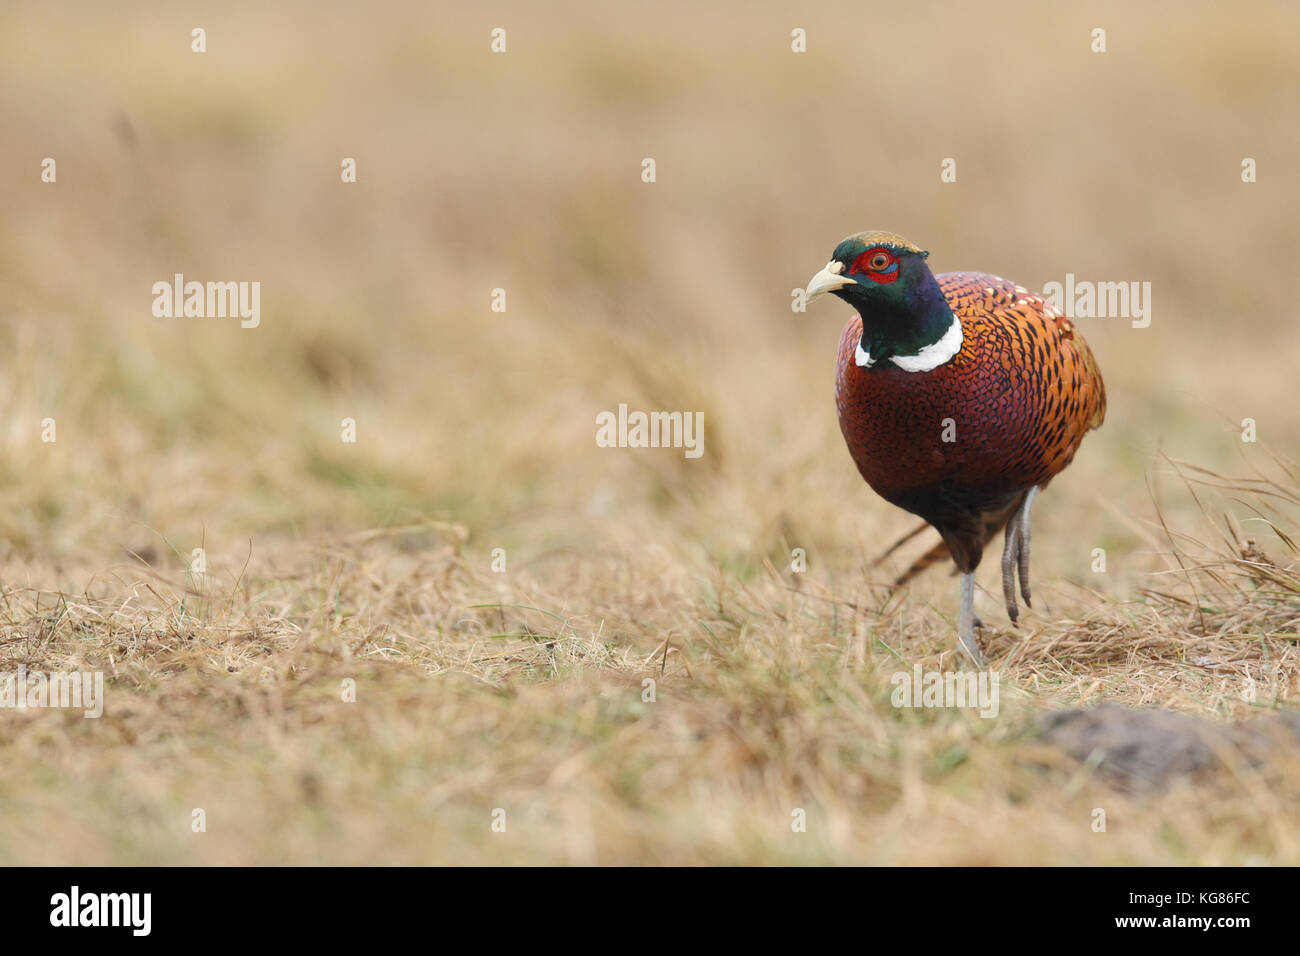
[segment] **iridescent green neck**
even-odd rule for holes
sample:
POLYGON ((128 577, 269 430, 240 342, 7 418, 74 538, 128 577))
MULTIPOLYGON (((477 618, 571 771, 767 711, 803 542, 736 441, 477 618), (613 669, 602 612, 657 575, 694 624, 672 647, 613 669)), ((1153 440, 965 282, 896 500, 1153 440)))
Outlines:
MULTIPOLYGON (((960 323, 954 329, 955 317, 935 279, 928 273, 900 297, 881 298, 860 304, 859 313, 862 318, 863 328, 860 349, 870 357, 870 367, 877 367, 889 360, 936 354, 935 350, 960 335, 960 323)), ((895 365, 909 364, 896 361, 895 365)))

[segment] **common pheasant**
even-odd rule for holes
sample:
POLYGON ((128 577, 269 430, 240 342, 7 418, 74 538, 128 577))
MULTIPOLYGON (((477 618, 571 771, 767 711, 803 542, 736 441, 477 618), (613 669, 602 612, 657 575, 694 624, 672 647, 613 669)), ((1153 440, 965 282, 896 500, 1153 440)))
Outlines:
POLYGON ((806 301, 828 291, 858 310, 844 328, 839 346, 836 393, 839 423, 852 457, 869 486, 889 502, 923 518, 939 532, 943 542, 916 563, 897 583, 950 553, 961 575, 958 645, 980 667, 985 662, 974 635, 974 574, 987 543, 1005 527, 1002 573, 1004 600, 1013 625, 1017 621, 1016 578, 1025 604, 1031 607, 1029 579, 1030 509, 1039 491, 1071 462, 1086 432, 1102 425, 1105 409, 1104 383, 1094 357, 1073 323, 1040 296, 999 277, 970 271, 933 275, 925 261, 929 254, 904 238, 881 230, 851 235, 836 246, 830 261, 807 285, 806 301))

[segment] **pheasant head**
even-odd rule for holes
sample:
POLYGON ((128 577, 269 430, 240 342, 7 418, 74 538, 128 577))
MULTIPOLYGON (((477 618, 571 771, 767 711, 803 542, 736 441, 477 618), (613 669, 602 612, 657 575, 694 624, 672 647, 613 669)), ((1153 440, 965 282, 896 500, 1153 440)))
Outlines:
POLYGON ((867 231, 846 238, 836 246, 828 264, 811 279, 806 290, 807 301, 829 291, 853 307, 862 318, 861 366, 871 367, 890 359, 912 357, 950 336, 956 319, 926 262, 928 252, 896 234, 883 231, 867 231))

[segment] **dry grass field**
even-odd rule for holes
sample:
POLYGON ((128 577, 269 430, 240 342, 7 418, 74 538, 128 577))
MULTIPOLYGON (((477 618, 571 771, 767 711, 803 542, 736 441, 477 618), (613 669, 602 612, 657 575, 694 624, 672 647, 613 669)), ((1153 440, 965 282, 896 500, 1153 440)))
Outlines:
POLYGON ((548 4, 5 3, 0 9, 0 671, 103 671, 104 714, 0 708, 0 862, 8 864, 978 864, 1300 864, 1300 758, 1296 752, 1148 794, 1118 787, 1040 743, 1032 731, 1043 712, 1113 702, 1181 711, 1223 724, 1296 709, 1300 666, 1300 415, 1295 294, 1300 147, 1299 9, 1285 4, 650 4, 567 3, 548 4), (1084 280, 1151 282, 1151 323, 1079 318, 1107 381, 1109 416, 1034 507, 1035 608, 1012 630, 1001 606, 996 543, 980 570, 977 604, 1002 691, 999 715, 890 706, 892 673, 954 667, 955 581, 940 569, 891 594, 890 577, 934 539, 920 538, 884 567, 871 560, 914 523, 864 486, 842 444, 832 399, 835 348, 847 311, 836 301, 793 313, 790 300, 845 234, 889 228, 929 248, 935 271, 978 268, 1038 289, 1071 273, 1084 280), (595 416, 618 408, 702 411, 704 450, 598 448, 595 416), (179 273, 198 281, 260 281, 261 320, 154 317, 152 286, 179 273), (1092 28, 1107 29, 1108 52, 1090 52, 1092 28), (507 52, 490 52, 492 28, 507 29, 507 52), (356 158, 357 183, 341 183, 342 158, 356 158), (206 29, 207 52, 190 52, 192 28, 206 29), (1241 181, 1242 158, 1257 160, 1258 182, 1241 181), (957 182, 939 181, 945 157, 957 159, 957 182), (793 28, 807 30, 807 53, 791 52, 793 28))

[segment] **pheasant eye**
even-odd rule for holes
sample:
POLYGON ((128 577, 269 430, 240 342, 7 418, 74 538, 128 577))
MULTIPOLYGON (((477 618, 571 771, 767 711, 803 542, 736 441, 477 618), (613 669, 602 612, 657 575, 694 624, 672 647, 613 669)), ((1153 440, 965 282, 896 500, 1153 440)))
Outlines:
POLYGON ((879 284, 889 284, 899 278, 899 263, 897 258, 888 248, 877 246, 865 250, 858 255, 850 269, 850 274, 864 274, 873 282, 879 284))

